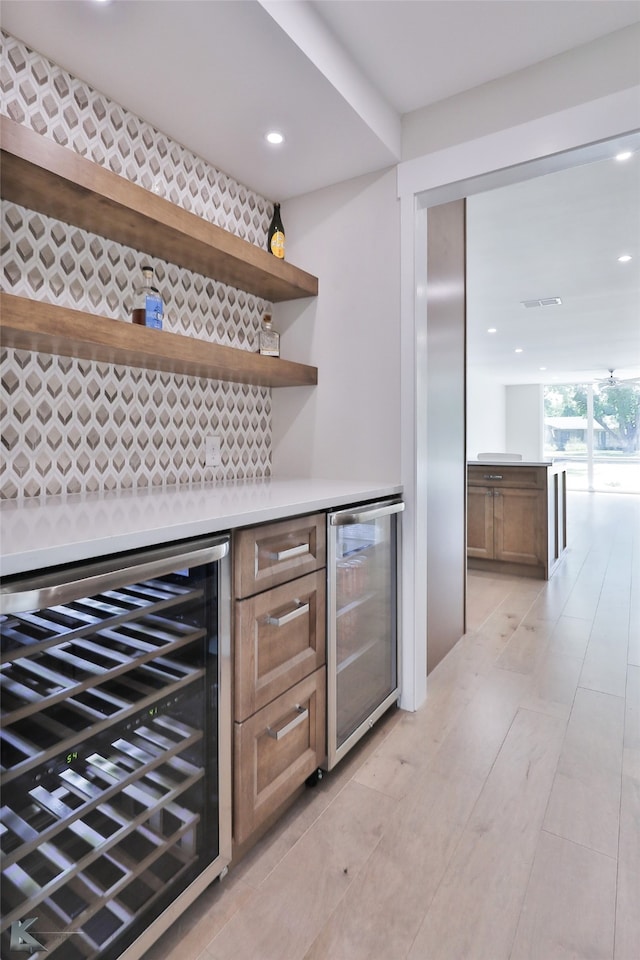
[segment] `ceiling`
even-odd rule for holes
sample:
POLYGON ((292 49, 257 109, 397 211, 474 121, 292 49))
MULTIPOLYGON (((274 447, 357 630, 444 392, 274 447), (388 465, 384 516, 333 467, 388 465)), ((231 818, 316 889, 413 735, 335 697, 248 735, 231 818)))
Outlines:
MULTIPOLYGON (((401 158, 402 115, 503 76, 640 21, 640 4, 634 0, 314 0, 106 0, 1 0, 2 27, 261 195, 279 201, 397 163, 401 158), (286 142, 272 148, 263 137, 269 129, 281 129, 286 142)), ((640 296, 639 155, 626 166, 603 161, 480 195, 470 200, 469 285, 470 363, 492 363, 505 382, 525 382, 574 373, 606 375, 607 368, 640 370, 638 327, 640 296), (562 306, 524 310, 521 299, 562 296, 562 306), (614 258, 627 249, 636 258, 623 266, 614 258), (553 375, 537 368, 552 366, 551 343, 557 356, 553 375), (498 334, 486 335, 488 325, 498 327, 498 334)))
POLYGON ((640 137, 631 138, 637 152, 624 162, 611 158, 574 167, 467 198, 467 253, 468 366, 488 370, 500 383, 577 382, 606 377, 612 367, 620 378, 640 375, 640 137), (522 302, 560 298, 562 303, 525 307, 522 302), (619 255, 632 255, 630 262, 618 262, 619 255))

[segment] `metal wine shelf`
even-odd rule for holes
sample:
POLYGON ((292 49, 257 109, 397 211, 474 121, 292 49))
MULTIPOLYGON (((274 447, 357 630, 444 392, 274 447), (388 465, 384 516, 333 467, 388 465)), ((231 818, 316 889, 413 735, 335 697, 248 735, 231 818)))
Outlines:
POLYGON ((25 903, 48 935, 46 950, 33 956, 85 960, 98 957, 152 902, 166 894, 167 885, 190 869, 198 857, 199 800, 205 780, 203 731, 180 718, 191 717, 194 700, 205 696, 202 646, 207 633, 194 610, 203 608, 203 588, 166 579, 145 581, 35 612, 4 616, 2 624, 2 749, 1 784, 2 919, 0 930, 5 938, 13 922, 24 920, 25 903))
MULTIPOLYGON (((24 902, 28 897, 30 910, 35 910, 44 900, 59 906, 64 897, 54 895, 76 878, 91 888, 91 896, 81 913, 82 923, 95 912, 97 897, 113 898, 179 839, 185 864, 195 857, 195 827, 199 819, 198 815, 174 802, 204 775, 202 768, 177 766, 174 759, 118 791, 108 802, 100 802, 95 809, 76 819, 71 818, 72 809, 56 796, 35 796, 36 802, 42 809, 59 818, 60 835, 65 841, 64 849, 53 841, 42 842, 4 870, 3 898, 15 907, 3 916, 1 929, 6 930, 12 922, 23 918, 24 902), (101 890, 101 885, 111 873, 115 881, 101 890), (105 872, 103 859, 108 859, 112 869, 105 872), (67 830, 74 834, 72 838, 63 836, 67 830), (132 810, 142 810, 132 817, 132 810), (98 869, 92 869, 98 860, 98 869)), ((103 758, 94 758, 102 761, 103 771, 115 765, 103 758)), ((106 774, 107 778, 120 776, 122 771, 115 769, 106 774)), ((76 913, 63 917, 66 927, 76 913)))
POLYGON ((26 809, 14 809, 6 802, 1 808, 3 831, 1 842, 3 867, 9 867, 43 843, 50 841, 63 829, 92 811, 141 778, 150 774, 160 765, 172 761, 176 770, 190 776, 195 767, 175 756, 201 739, 202 733, 174 719, 156 715, 148 724, 139 726, 127 733, 127 739, 119 737, 110 745, 110 761, 96 753, 84 758, 73 758, 73 765, 58 769, 52 776, 52 784, 38 784, 28 791, 30 801, 26 809))
POLYGON ((163 581, 151 580, 115 590, 109 590, 95 596, 52 607, 33 613, 23 613, 12 623, 10 618, 2 627, 2 660, 4 664, 23 656, 38 653, 64 640, 71 641, 93 633, 100 624, 107 624, 111 629, 125 622, 139 618, 141 613, 154 614, 176 605, 198 600, 202 595, 201 590, 163 581))
POLYGON ((3 664, 0 679, 3 706, 2 754, 0 782, 3 786, 33 767, 68 751, 83 740, 134 713, 203 676, 203 672, 167 657, 205 634, 203 630, 152 612, 161 602, 164 609, 197 597, 199 591, 172 591, 169 599, 163 585, 153 581, 122 591, 110 591, 96 598, 9 618, 2 631, 12 649, 13 658, 3 664), (28 655, 15 657, 16 647, 28 655))

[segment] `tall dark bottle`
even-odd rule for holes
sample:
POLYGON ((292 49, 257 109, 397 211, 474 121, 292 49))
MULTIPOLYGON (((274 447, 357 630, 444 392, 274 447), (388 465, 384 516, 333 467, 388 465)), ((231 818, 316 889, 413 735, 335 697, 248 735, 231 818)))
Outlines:
POLYGON ((269 229, 267 247, 268 251, 280 259, 284 259, 285 255, 285 234, 280 213, 280 204, 275 202, 273 215, 269 229))

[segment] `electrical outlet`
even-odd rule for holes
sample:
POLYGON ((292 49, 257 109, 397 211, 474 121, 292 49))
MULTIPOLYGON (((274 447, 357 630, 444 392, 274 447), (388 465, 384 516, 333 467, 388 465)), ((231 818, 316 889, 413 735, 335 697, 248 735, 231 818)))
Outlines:
POLYGON ((221 453, 221 441, 219 435, 209 435, 205 437, 205 466, 210 467, 216 467, 221 466, 222 462, 221 453))

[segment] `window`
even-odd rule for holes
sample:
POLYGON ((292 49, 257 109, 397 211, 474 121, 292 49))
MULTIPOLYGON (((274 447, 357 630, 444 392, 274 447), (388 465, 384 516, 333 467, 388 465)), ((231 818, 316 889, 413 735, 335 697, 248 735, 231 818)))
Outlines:
POLYGON ((592 490, 608 492, 640 493, 640 384, 632 381, 614 383, 547 385, 544 392, 545 424, 544 458, 562 462, 566 465, 568 488, 574 490, 592 490))

